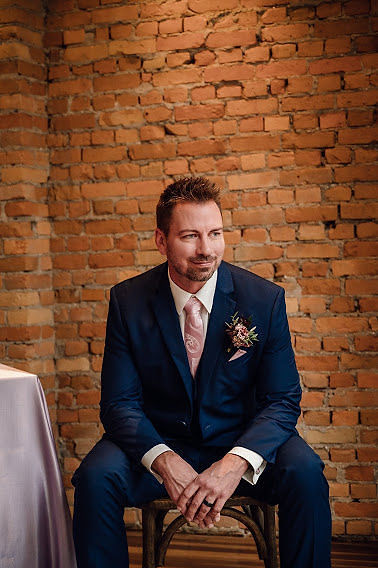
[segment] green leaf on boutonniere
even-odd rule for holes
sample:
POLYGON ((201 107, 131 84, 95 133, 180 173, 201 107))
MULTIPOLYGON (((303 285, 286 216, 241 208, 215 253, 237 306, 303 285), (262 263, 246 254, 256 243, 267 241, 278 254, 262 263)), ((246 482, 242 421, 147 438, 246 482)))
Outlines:
POLYGON ((239 349, 242 348, 248 348, 252 346, 253 342, 258 341, 258 335, 256 331, 256 326, 252 327, 252 317, 250 316, 247 318, 238 315, 237 311, 232 317, 230 323, 226 322, 226 332, 231 344, 226 351, 231 351, 232 347, 239 349))

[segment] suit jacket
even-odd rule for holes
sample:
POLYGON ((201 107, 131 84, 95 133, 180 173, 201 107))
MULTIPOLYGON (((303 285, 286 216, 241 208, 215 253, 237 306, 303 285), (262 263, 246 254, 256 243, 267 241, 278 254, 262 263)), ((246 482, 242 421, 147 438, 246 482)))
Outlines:
POLYGON ((301 391, 288 327, 283 289, 241 268, 222 262, 218 270, 217 284, 202 357, 194 382, 191 375, 178 318, 168 280, 167 263, 118 284, 111 289, 102 375, 101 417, 107 436, 120 446, 132 459, 139 462, 145 453, 159 443, 186 443, 226 447, 241 446, 255 451, 269 462, 274 462, 277 449, 294 433, 298 416, 301 391), (259 340, 250 347, 245 355, 230 361, 225 325, 236 311, 244 317, 252 316, 252 325, 256 326, 259 340))

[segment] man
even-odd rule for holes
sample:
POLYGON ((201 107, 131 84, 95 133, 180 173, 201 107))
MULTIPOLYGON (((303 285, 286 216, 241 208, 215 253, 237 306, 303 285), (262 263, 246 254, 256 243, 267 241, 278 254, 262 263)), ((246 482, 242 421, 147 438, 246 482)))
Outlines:
POLYGON ((295 426, 299 414, 300 388, 287 322, 283 289, 247 271, 223 262, 224 244, 219 193, 216 187, 204 178, 186 178, 169 185, 161 196, 157 208, 156 245, 168 262, 141 275, 116 285, 111 292, 102 375, 101 417, 106 433, 85 459, 74 476, 75 495, 74 536, 79 568, 123 568, 129 564, 123 514, 124 506, 137 506, 168 494, 189 521, 195 520, 200 527, 210 527, 219 520, 224 502, 236 491, 279 505, 281 568, 327 568, 330 564, 330 518, 327 484, 322 473, 323 463, 298 435, 295 426))

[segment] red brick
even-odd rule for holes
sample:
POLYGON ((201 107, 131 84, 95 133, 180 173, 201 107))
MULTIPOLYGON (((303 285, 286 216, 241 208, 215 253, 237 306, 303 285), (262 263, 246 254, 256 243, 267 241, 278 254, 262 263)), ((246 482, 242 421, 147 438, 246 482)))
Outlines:
POLYGON ((333 38, 326 40, 325 45, 325 53, 330 54, 340 54, 338 53, 346 54, 350 51, 351 47, 351 41, 349 37, 342 37, 340 38, 333 38))
POLYGON ((287 258, 324 258, 335 257, 339 256, 339 249, 337 246, 325 244, 295 244, 287 246, 287 258))
POLYGON ((356 275, 373 275, 377 273, 377 268, 376 264, 372 261, 368 260, 336 260, 332 262, 332 270, 335 276, 356 275))
POLYGON ((209 140, 207 141, 200 141, 186 142, 178 143, 177 147, 177 151, 178 155, 183 155, 196 156, 199 154, 205 155, 214 154, 224 154, 225 150, 224 142, 216 140, 209 140))
POLYGON ((372 149, 366 149, 360 148, 362 149, 356 149, 355 154, 355 161, 357 162, 361 162, 365 163, 372 162, 376 161, 378 153, 376 150, 372 149))
POLYGON ((89 255, 88 263, 91 268, 101 268, 117 266, 130 266, 134 265, 134 255, 130 252, 107 252, 103 254, 95 254, 89 255))
POLYGON ((282 110, 285 112, 289 111, 294 111, 311 110, 309 111, 324 109, 330 109, 334 108, 334 95, 331 94, 327 95, 314 95, 303 97, 288 97, 282 100, 282 110))
POLYGON ((295 222, 321 221, 334 220, 337 218, 337 206, 328 205, 330 206, 308 207, 294 207, 286 209, 286 221, 290 223, 295 222))
POLYGON ((159 22, 159 33, 162 34, 170 34, 179 33, 183 31, 183 22, 181 18, 177 18, 179 19, 169 19, 159 22))
POLYGON ((343 368, 352 369, 368 369, 375 368, 378 363, 378 356, 367 354, 369 353, 341 353, 341 364, 343 368))
MULTIPOLYGON (((323 184, 332 182, 332 170, 323 166, 322 168, 298 168, 295 170, 284 170, 280 172, 280 183, 283 185, 301 185, 311 183, 316 183, 323 184)), ((312 197, 315 193, 311 194, 310 191, 306 191, 305 195, 312 197)), ((307 201, 320 201, 320 199, 307 199, 307 201)))
POLYGON ((127 182, 127 195, 130 197, 145 195, 159 195, 163 191, 164 187, 163 182, 159 180, 148 180, 144 181, 127 182))
POLYGON ((307 411, 305 412, 304 413, 304 419, 305 423, 309 425, 326 426, 330 424, 330 413, 326 411, 307 411))
POLYGON ((331 132, 325 132, 323 133, 297 134, 293 133, 283 134, 282 139, 283 147, 288 148, 312 148, 334 146, 334 134, 331 132))
POLYGON ((233 223, 236 225, 269 225, 282 223, 283 219, 283 216, 281 208, 272 208, 257 210, 259 209, 249 210, 237 210, 233 211, 233 223))
POLYGON ((234 65, 226 65, 214 67, 207 67, 204 71, 203 76, 203 80, 210 83, 214 82, 227 81, 254 80, 256 74, 249 64, 236 64, 234 65))
POLYGON ((144 144, 139 144, 134 146, 130 146, 129 149, 130 157, 135 160, 161 158, 171 158, 176 156, 176 147, 175 143, 159 143, 151 144, 148 143, 144 144))
POLYGON ((245 97, 255 97, 262 96, 268 94, 268 90, 267 86, 266 81, 262 79, 257 79, 259 80, 247 81, 244 82, 244 86, 243 93, 245 97))
POLYGON ((137 6, 123 6, 121 7, 98 9, 92 12, 91 11, 92 23, 98 23, 125 21, 136 20, 138 17, 138 10, 137 6))
POLYGON ((230 141, 230 145, 231 149, 235 152, 249 152, 247 153, 255 152, 261 150, 275 150, 279 149, 280 145, 280 137, 278 136, 265 133, 249 136, 242 136, 240 137, 236 136, 232 137, 230 141))
POLYGON ((360 57, 356 56, 344 56, 344 57, 319 60, 310 63, 309 68, 309 72, 312 74, 326 74, 339 72, 344 71, 357 71, 361 69, 361 61, 360 57))
MULTIPOLYGON (((162 106, 159 107, 155 107, 151 109, 146 109, 144 113, 144 117, 147 122, 159 122, 171 120, 172 110, 162 106)), ((175 134, 174 129, 174 125, 168 125, 168 123, 165 127, 167 134, 175 134)))
POLYGON ((282 204, 286 203, 290 203, 294 201, 294 199, 293 190, 279 189, 268 190, 268 202, 272 204, 276 204, 280 203, 282 204))
POLYGON ((378 299, 376 298, 361 298, 359 301, 359 307, 361 312, 375 312, 378 308, 378 299))
POLYGON ((284 7, 274 7, 266 10, 263 14, 261 18, 262 22, 265 24, 275 23, 280 21, 284 21, 286 18, 286 8, 284 7))
POLYGON ((232 175, 228 176, 228 186, 230 190, 234 190, 254 188, 259 187, 269 187, 277 184, 278 180, 278 173, 274 172, 262 172, 260 173, 240 174, 236 175, 232 175))
POLYGON ((177 70, 169 71, 158 73, 154 73, 153 78, 153 82, 154 86, 163 86, 176 84, 191 83, 197 83, 201 81, 200 71, 195 69, 189 69, 187 70, 177 70))
POLYGON ((378 251, 378 246, 376 243, 369 241, 361 241, 357 242, 349 242, 345 243, 344 248, 344 253, 346 257, 350 256, 355 257, 373 257, 377 255, 378 251))
POLYGON ((163 127, 159 126, 143 126, 140 130, 140 134, 141 140, 150 140, 161 139, 165 137, 165 131, 163 127))
POLYGON ((237 248, 235 252, 235 260, 238 261, 256 260, 267 259, 273 259, 280 258, 283 254, 283 250, 281 247, 273 245, 265 245, 261 246, 246 246, 237 248))
POLYGON ((207 18, 204 16, 190 16, 192 17, 187 17, 183 19, 184 32, 185 31, 196 31, 201 29, 205 29, 207 25, 207 18))
POLYGON ((156 47, 158 51, 172 51, 180 49, 193 49, 201 47, 204 43, 204 34, 200 32, 185 32, 175 36, 165 37, 159 36, 157 39, 156 47))
POLYGON ((244 58, 246 62, 268 61, 270 56, 269 49, 268 47, 258 46, 260 47, 253 47, 249 49, 248 48, 245 52, 244 58))
POLYGON ((169 67, 178 67, 191 62, 190 55, 189 51, 185 52, 179 52, 169 53, 166 58, 166 62, 169 67))
POLYGON ((238 0, 207 0, 205 5, 202 0, 190 0, 190 9, 197 13, 203 13, 208 11, 221 10, 228 10, 238 7, 238 0))
POLYGON ((339 332, 343 331, 346 333, 364 330, 367 329, 367 322, 362 318, 358 318, 350 316, 348 317, 336 316, 338 317, 321 317, 317 319, 316 325, 318 332, 324 333, 328 331, 339 332))
POLYGON ((215 58, 215 54, 213 52, 206 50, 199 52, 195 54, 195 63, 198 65, 203 66, 207 66, 214 62, 215 58))
POLYGON ((345 469, 345 476, 347 480, 374 481, 374 471, 372 467, 368 466, 363 466, 359 465, 357 466, 350 466, 345 469))
POLYGON ((301 224, 299 228, 299 234, 298 236, 300 240, 323 240, 325 237, 324 227, 321 225, 317 225, 301 224))
POLYGON ((268 131, 275 130, 281 131, 284 130, 288 130, 290 127, 289 117, 287 116, 274 116, 270 117, 265 117, 264 120, 264 130, 268 131))
MULTIPOLYGON (((336 370, 338 367, 338 360, 337 356, 327 355, 320 355, 318 356, 298 356, 297 359, 298 368, 301 370, 310 370, 314 371, 331 370, 336 370)), ((312 401, 309 406, 313 406, 312 401)))
POLYGON ((316 278, 312 277, 314 278, 303 279, 298 282, 302 289, 303 294, 316 295, 322 294, 327 295, 336 295, 340 294, 340 281, 337 279, 330 279, 316 278))
POLYGON ((243 241, 245 241, 253 243, 265 243, 267 240, 267 231, 264 229, 244 229, 243 232, 243 241))
POLYGON ((220 103, 213 103, 215 104, 197 105, 177 107, 175 110, 175 116, 176 120, 181 121, 186 121, 206 119, 213 119, 222 117, 224 114, 224 105, 220 103))
POLYGON ((135 35, 138 36, 153 36, 157 35, 158 31, 158 23, 156 22, 145 22, 138 24, 135 29, 135 35))
POLYGON ((245 132, 258 131, 262 131, 263 129, 264 120, 262 117, 256 116, 257 117, 248 118, 240 120, 239 125, 239 131, 240 133, 245 132))
POLYGON ((252 45, 256 43, 256 37, 255 33, 249 30, 240 30, 236 31, 227 31, 215 32, 211 33, 207 36, 206 43, 207 47, 212 48, 225 47, 244 46, 248 46, 252 45))
POLYGON ((331 456, 331 460, 334 462, 343 462, 345 463, 355 461, 355 450, 353 449, 331 448, 330 451, 331 456))
POLYGON ((296 45, 292 43, 287 43, 289 44, 280 44, 272 46, 272 57, 275 59, 287 59, 292 56, 296 54, 296 45))
POLYGON ((140 86, 140 78, 138 73, 127 73, 125 74, 117 74, 117 78, 107 76, 99 77, 95 77, 93 81, 93 88, 95 92, 99 92, 114 91, 122 89, 129 89, 140 86))
POLYGON ((375 503, 358 503, 360 502, 345 503, 339 502, 341 503, 335 503, 334 507, 336 515, 344 517, 377 517, 378 513, 377 508, 375 503))
POLYGON ((263 29, 262 34, 262 39, 265 41, 277 42, 295 40, 299 37, 304 38, 309 35, 310 27, 306 24, 300 23, 298 24, 292 24, 273 26, 268 26, 263 29))
POLYGON ((359 423, 359 414, 357 410, 337 410, 332 412, 332 423, 336 426, 351 425, 355 425, 359 423))

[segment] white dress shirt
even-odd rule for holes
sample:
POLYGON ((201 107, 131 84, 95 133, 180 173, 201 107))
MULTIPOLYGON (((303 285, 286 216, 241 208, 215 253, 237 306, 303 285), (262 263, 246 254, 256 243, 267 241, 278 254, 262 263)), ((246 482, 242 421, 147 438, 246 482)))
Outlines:
MULTIPOLYGON (((184 330, 186 313, 184 307, 191 296, 194 296, 202 303, 201 314, 204 330, 204 337, 206 337, 209 317, 213 303, 217 280, 217 270, 195 295, 182 289, 173 282, 168 271, 169 282, 180 324, 182 334, 184 338, 184 330)), ((245 459, 251 465, 243 476, 243 479, 254 485, 265 468, 266 462, 259 454, 246 448, 236 446, 228 452, 239 456, 245 459)), ((160 454, 171 450, 166 444, 158 444, 145 453, 141 461, 144 466, 162 483, 161 477, 150 468, 153 462, 160 454)))

